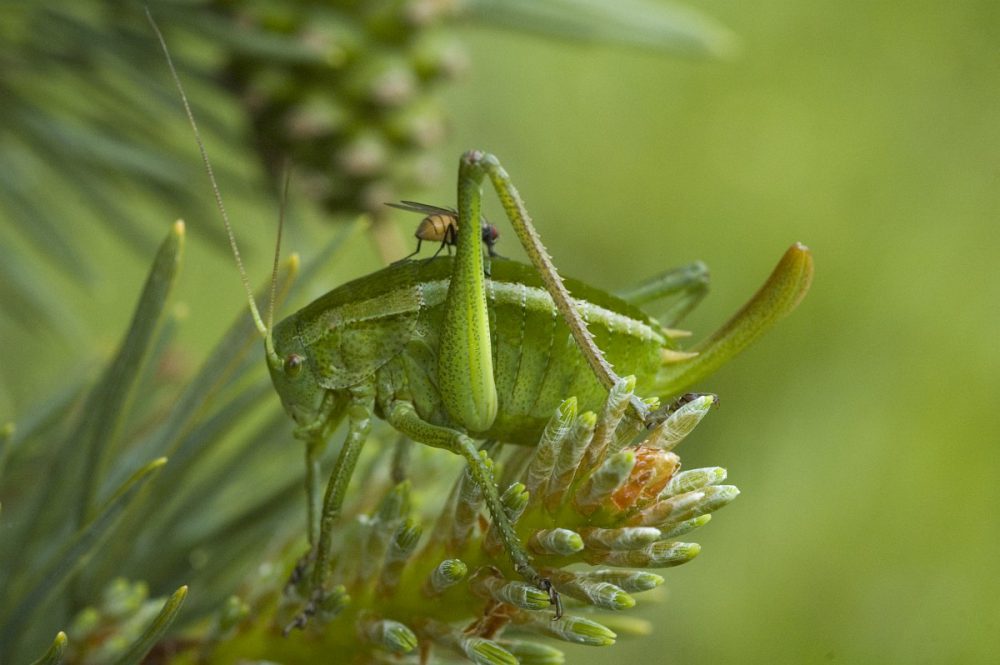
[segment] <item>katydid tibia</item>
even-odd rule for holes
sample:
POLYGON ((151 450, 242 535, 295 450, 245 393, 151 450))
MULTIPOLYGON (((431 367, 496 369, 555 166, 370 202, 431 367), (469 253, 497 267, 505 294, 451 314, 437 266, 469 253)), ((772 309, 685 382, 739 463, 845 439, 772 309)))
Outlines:
MULTIPOLYGON (((812 258, 805 246, 792 245, 766 284, 730 322, 691 352, 678 350, 675 339, 682 334, 662 324, 622 298, 570 281, 571 294, 553 265, 510 178, 493 155, 477 151, 465 152, 459 163, 456 256, 398 263, 329 292, 271 328, 260 317, 200 136, 198 140, 247 294, 250 310, 264 341, 266 362, 283 407, 296 424, 295 436, 305 441, 309 552, 295 574, 309 574, 310 600, 291 627, 302 626, 321 603, 330 585, 329 559, 334 528, 356 463, 376 417, 414 441, 447 450, 465 457, 515 572, 548 593, 559 614, 559 594, 550 581, 537 572, 503 509, 499 492, 476 441, 487 439, 526 445, 535 444, 546 422, 565 397, 576 396, 581 409, 597 410, 622 374, 636 377, 636 393, 683 400, 683 391, 734 355, 801 300, 811 281, 812 258), (489 180, 532 264, 489 258, 484 266, 481 230, 481 210, 482 185, 489 180), (345 418, 348 432, 319 503, 319 459, 329 437, 345 418)), ((674 313, 684 313, 705 294, 707 275, 697 264, 653 279, 633 292, 635 302, 647 302, 673 293, 680 297, 674 313)), ((630 400, 628 417, 648 426, 660 418, 639 398, 630 400)), ((167 59, 196 137, 199 131, 167 52, 167 59)))

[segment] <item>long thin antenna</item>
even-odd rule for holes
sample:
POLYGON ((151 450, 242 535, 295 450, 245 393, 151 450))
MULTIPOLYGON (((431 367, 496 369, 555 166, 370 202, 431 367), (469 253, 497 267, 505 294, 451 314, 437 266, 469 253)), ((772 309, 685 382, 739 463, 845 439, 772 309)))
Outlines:
POLYGON ((267 320, 267 330, 273 329, 273 320, 275 305, 282 236, 287 207, 288 193, 291 171, 290 163, 286 161, 283 168, 284 174, 275 252, 272 269, 269 306, 267 320))
MULTIPOLYGON (((217 206, 221 213, 231 248, 237 264, 241 279, 248 297, 248 302, 255 325, 265 339, 269 338, 269 327, 265 327, 256 304, 247 274, 244 268, 240 254, 212 167, 187 97, 163 36, 147 5, 145 11, 149 22, 158 39, 166 59, 173 80, 180 94, 184 109, 195 136, 201 157, 211 183, 217 206)), ((272 278, 272 295, 274 289, 272 278)))

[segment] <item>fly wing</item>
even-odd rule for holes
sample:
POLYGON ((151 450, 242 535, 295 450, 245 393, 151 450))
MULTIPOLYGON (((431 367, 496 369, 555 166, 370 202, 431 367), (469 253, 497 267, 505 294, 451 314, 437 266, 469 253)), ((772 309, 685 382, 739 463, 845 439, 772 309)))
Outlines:
POLYGON ((442 214, 452 216, 457 215, 457 211, 451 208, 445 208, 417 202, 404 200, 399 203, 386 203, 387 206, 407 211, 428 215, 442 214))

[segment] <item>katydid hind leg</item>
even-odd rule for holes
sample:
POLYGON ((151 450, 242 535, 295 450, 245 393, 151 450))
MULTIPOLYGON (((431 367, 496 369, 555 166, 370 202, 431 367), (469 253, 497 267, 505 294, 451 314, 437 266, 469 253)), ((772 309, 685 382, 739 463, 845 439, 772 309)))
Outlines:
POLYGON ((478 450, 473 440, 462 432, 426 422, 417 413, 412 403, 396 399, 385 408, 386 419, 393 427, 416 442, 448 450, 465 458, 474 480, 482 492, 489 512, 516 573, 549 595, 550 601, 556 608, 557 615, 561 617, 561 603, 559 595, 548 578, 543 576, 532 566, 529 555, 517 535, 513 525, 503 508, 499 492, 483 453, 478 450))
MULTIPOLYGON (((469 151, 461 158, 459 177, 459 207, 461 220, 479 219, 481 189, 484 179, 489 179, 521 243, 596 377, 609 392, 620 379, 595 342, 541 241, 520 195, 508 174, 494 155, 477 151, 469 151)), ((630 412, 641 422, 648 423, 649 409, 638 397, 633 396, 630 402, 630 412)), ((461 222, 459 232, 460 236, 459 251, 467 244, 473 244, 465 230, 470 224, 461 222)))
POLYGON ((478 224, 465 220, 479 220, 481 216, 481 188, 478 182, 471 182, 462 165, 459 172, 458 196, 459 219, 456 257, 453 261, 438 344, 437 365, 437 381, 443 404, 453 423, 470 432, 485 432, 492 426, 497 414, 499 401, 495 383, 491 337, 486 292, 483 251, 478 224))

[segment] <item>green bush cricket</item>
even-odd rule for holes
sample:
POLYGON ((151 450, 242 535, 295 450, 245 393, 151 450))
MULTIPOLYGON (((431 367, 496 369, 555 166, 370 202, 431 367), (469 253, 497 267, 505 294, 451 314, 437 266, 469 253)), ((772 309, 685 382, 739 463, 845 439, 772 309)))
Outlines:
MULTIPOLYGON (((260 315, 200 136, 199 147, 212 183, 256 326, 264 339, 266 363, 286 413, 296 422, 295 436, 305 441, 309 552, 292 577, 309 574, 309 602, 290 628, 303 626, 329 590, 329 555, 336 522, 359 455, 376 416, 413 441, 448 450, 463 457, 480 488, 514 572, 546 592, 560 614, 559 595, 550 580, 538 574, 505 513, 486 458, 476 444, 484 439, 534 446, 546 422, 565 397, 575 395, 582 410, 597 410, 622 374, 635 376, 637 393, 685 401, 683 391, 733 356, 801 301, 812 278, 812 256, 803 245, 791 246, 766 284, 729 323, 690 352, 679 351, 675 340, 686 333, 668 328, 706 293, 707 272, 698 264, 663 274, 637 287, 626 300, 571 280, 573 298, 555 269, 508 174, 492 154, 467 151, 459 161, 456 256, 399 263, 339 287, 271 327, 260 315), (482 225, 463 221, 481 219, 482 184, 487 179, 493 187, 532 265, 483 256, 482 225), (319 459, 332 433, 346 418, 347 434, 319 505, 319 459), (672 319, 662 324, 634 305, 679 294, 672 319)), ((627 415, 648 428, 665 416, 633 396, 627 415)), ((168 53, 167 58, 196 137, 199 132, 168 53)))

